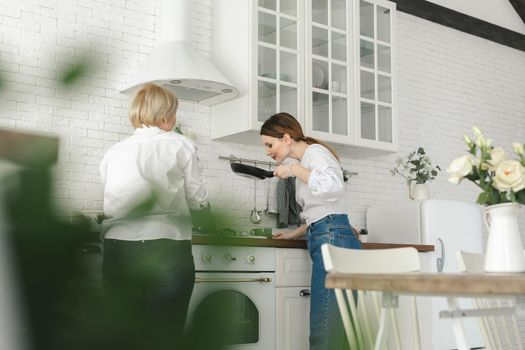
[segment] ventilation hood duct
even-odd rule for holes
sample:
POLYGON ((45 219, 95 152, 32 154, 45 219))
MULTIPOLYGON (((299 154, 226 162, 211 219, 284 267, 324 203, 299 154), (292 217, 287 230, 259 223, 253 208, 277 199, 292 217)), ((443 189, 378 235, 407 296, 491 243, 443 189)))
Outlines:
POLYGON ((229 100, 238 96, 238 91, 212 64, 193 49, 191 42, 191 0, 157 0, 156 27, 156 46, 140 68, 136 71, 122 93, 132 93, 146 83, 154 83, 170 89, 175 92, 179 99, 190 101, 205 105, 214 105, 229 100))

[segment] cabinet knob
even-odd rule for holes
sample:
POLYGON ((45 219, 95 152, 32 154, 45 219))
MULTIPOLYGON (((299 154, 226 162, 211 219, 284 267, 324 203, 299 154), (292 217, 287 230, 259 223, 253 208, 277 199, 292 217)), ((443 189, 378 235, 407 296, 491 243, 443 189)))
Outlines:
POLYGON ((235 256, 234 258, 230 253, 228 253, 224 255, 224 261, 227 262, 231 262, 236 260, 235 256))
POLYGON ((299 292, 299 296, 310 296, 311 294, 310 290, 308 289, 304 289, 299 292))
POLYGON ((247 258, 247 262, 251 264, 255 263, 255 256, 253 255, 249 255, 247 258))
POLYGON ((205 254, 202 256, 202 260, 206 263, 211 263, 212 261, 212 256, 209 254, 205 254))

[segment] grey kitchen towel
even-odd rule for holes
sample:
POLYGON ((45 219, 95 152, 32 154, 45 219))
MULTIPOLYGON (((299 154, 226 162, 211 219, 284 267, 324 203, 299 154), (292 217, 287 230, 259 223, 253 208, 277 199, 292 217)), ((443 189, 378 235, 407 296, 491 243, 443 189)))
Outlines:
POLYGON ((296 177, 289 177, 286 179, 280 179, 277 183, 276 189, 277 193, 277 208, 279 213, 278 222, 278 227, 288 227, 288 225, 297 225, 301 223, 300 218, 300 214, 302 209, 295 199, 295 185, 296 177))

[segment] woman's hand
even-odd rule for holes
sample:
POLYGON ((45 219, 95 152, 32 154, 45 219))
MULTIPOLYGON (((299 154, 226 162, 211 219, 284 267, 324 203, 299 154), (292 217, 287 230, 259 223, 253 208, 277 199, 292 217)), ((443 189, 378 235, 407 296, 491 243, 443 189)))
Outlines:
POLYGON ((289 167, 290 169, 290 164, 281 164, 276 167, 273 172, 274 176, 284 179, 288 178, 290 176, 290 172, 289 167))
POLYGON ((308 225, 304 224, 294 230, 290 231, 288 231, 278 232, 272 235, 273 240, 274 239, 295 239, 304 235, 306 231, 308 225))
POLYGON ((272 239, 294 239, 298 237, 295 233, 294 231, 286 231, 282 232, 278 232, 272 235, 272 239))
POLYGON ((291 176, 296 177, 303 182, 307 183, 311 172, 309 169, 303 167, 295 161, 290 162, 292 163, 282 164, 277 166, 274 170, 274 176, 279 177, 277 178, 285 179, 291 176))

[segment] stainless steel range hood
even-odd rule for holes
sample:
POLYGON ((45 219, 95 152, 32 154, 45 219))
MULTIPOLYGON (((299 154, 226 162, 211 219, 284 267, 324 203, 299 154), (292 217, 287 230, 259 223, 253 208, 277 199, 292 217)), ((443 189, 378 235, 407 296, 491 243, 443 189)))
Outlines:
POLYGON ((193 49, 191 42, 191 0, 157 0, 156 27, 156 46, 141 66, 132 76, 123 93, 132 93, 146 83, 155 83, 173 90, 180 99, 207 105, 214 105, 229 100, 238 96, 238 91, 212 64, 193 49))

